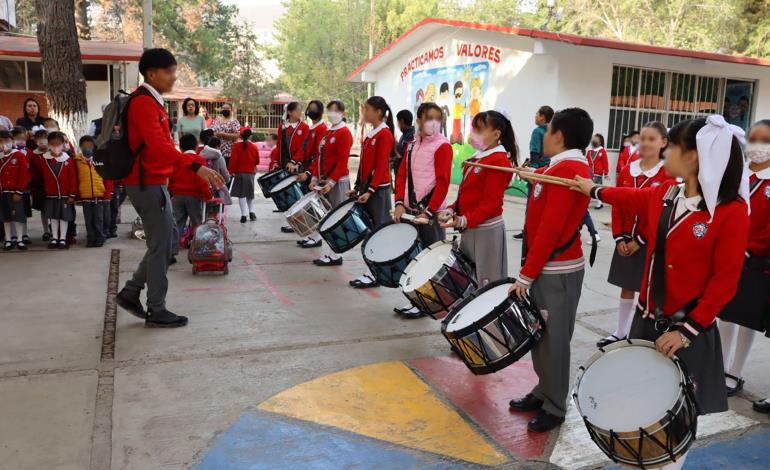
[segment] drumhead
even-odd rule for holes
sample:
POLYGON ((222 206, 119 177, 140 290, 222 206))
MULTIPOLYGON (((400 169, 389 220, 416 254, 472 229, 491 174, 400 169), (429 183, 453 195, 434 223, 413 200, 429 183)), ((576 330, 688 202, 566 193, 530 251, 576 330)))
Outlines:
POLYGON ((333 211, 327 215, 319 229, 320 231, 324 231, 330 228, 336 224, 346 216, 353 208, 356 202, 352 200, 348 202, 339 206, 333 211))
POLYGON ((620 343, 622 347, 613 348, 602 354, 587 367, 579 381, 576 400, 582 414, 596 427, 617 432, 632 432, 650 426, 666 416, 667 411, 675 406, 679 399, 681 378, 679 369, 674 362, 652 347, 639 345, 631 345, 620 343))
POLYGON ((401 287, 404 293, 411 292, 419 288, 434 276, 447 261, 452 254, 452 250, 453 246, 451 242, 444 242, 439 245, 425 250, 418 255, 412 263, 407 267, 402 278, 401 287))
POLYGON ((296 177, 292 175, 283 179, 274 185, 271 189, 271 193, 275 193, 280 191, 292 184, 296 183, 296 177))
POLYGON ((303 196, 289 208, 289 210, 285 213, 286 217, 290 217, 300 212, 303 208, 307 206, 309 200, 312 199, 318 198, 318 194, 314 191, 311 191, 303 196))
POLYGON ((385 226, 373 233, 365 243, 363 250, 364 257, 370 261, 380 263, 394 260, 408 251, 413 245, 418 236, 418 231, 413 225, 401 223, 398 224, 394 223, 385 226))
POLYGON ((508 291, 513 284, 509 282, 498 285, 483 292, 465 305, 459 310, 447 325, 446 332, 452 332, 457 331, 469 326, 483 317, 509 297, 508 291))

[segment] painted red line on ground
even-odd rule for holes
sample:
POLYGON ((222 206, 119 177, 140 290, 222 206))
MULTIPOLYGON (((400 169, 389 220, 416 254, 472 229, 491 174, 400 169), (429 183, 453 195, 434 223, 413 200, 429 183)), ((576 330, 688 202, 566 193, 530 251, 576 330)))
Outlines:
POLYGON ((246 263, 251 264, 250 269, 256 274, 260 281, 273 295, 279 301, 286 306, 292 306, 295 304, 281 292, 272 282, 267 274, 257 265, 254 262, 248 255, 241 253, 241 257, 246 263))
POLYGON ((536 412, 524 413, 509 412, 508 400, 528 394, 537 382, 537 378, 529 361, 520 361, 494 374, 479 376, 473 375, 460 360, 454 357, 437 357, 412 360, 408 363, 425 377, 429 383, 469 416, 501 446, 515 456, 525 458, 534 458, 542 456, 550 433, 535 434, 527 431, 527 422, 534 416, 536 412))
MULTIPOLYGON (((352 278, 346 271, 339 266, 332 266, 335 272, 336 272, 346 285, 352 278)), ((364 292, 364 293, 372 298, 380 298, 381 296, 379 293, 370 288, 371 289, 356 289, 364 292)))

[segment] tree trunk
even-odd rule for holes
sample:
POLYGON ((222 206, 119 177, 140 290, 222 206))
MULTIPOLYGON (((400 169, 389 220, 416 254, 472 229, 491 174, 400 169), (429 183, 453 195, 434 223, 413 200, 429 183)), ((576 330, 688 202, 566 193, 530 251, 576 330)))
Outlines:
POLYGON ((86 85, 83 73, 83 68, 75 21, 73 0, 35 0, 35 5, 38 16, 37 38, 41 54, 43 77, 43 85, 48 101, 49 116, 58 121, 60 129, 74 139, 86 133, 87 110, 86 85))
POLYGON ((78 37, 81 39, 90 40, 91 36, 90 26, 88 14, 88 9, 90 4, 90 0, 75 0, 75 20, 77 28, 78 37))

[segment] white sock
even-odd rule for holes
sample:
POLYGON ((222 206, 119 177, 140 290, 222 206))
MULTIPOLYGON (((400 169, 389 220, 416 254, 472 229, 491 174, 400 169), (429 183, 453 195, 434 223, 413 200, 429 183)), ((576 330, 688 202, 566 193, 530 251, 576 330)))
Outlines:
POLYGON ((307 237, 308 241, 315 243, 321 240, 322 239, 319 233, 317 232, 315 232, 313 233, 307 237))
MULTIPOLYGON (((738 325, 737 327, 738 331, 736 341, 732 362, 730 368, 725 370, 730 374, 741 379, 742 377, 743 370, 755 337, 755 331, 751 329, 738 325)), ((736 381, 726 377, 727 385, 734 387, 738 384, 736 381), (732 384, 728 382, 734 382, 732 384)))
POLYGON ((24 229, 24 224, 20 222, 15 222, 13 223, 14 235, 18 234, 18 238, 21 243, 22 235, 27 233, 24 229))
POLYGON ((374 281, 374 279, 372 275, 368 273, 365 273, 360 276, 357 280, 362 283, 366 284, 375 282, 374 281))
POLYGON ((736 339, 738 329, 738 325, 734 324, 734 323, 721 320, 718 320, 718 326, 720 335, 723 357, 724 370, 727 371, 731 369, 732 359, 732 355, 736 339))
POLYGON ((67 227, 68 223, 65 221, 57 219, 51 219, 50 221, 52 233, 52 240, 57 240, 55 241, 63 240, 66 235, 67 227))
POLYGON ((252 198, 246 198, 248 210, 249 210, 249 213, 254 213, 254 199, 252 198))
POLYGON ((634 305, 634 299, 626 299, 620 298, 618 310, 618 322, 616 331, 612 334, 618 338, 623 338, 627 337, 629 332, 633 315, 634 305))
POLYGON ((660 470, 680 470, 683 466, 688 455, 689 451, 683 455, 678 458, 676 462, 673 462, 663 466, 664 467, 660 467, 660 470))
POLYGON ((246 198, 239 198, 239 204, 242 216, 247 217, 249 216, 249 208, 248 203, 246 198))
POLYGON ((322 254, 322 258, 327 257, 331 259, 332 260, 336 260, 341 258, 341 255, 336 253, 332 251, 326 242, 322 243, 322 248, 321 252, 322 254))

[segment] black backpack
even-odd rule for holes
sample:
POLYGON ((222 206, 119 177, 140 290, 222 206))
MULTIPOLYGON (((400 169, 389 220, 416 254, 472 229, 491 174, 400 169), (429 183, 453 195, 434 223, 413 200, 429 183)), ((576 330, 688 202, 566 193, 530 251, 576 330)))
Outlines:
MULTIPOLYGON (((146 145, 142 142, 135 151, 130 148, 128 138, 128 127, 127 122, 129 105, 134 97, 141 94, 150 94, 144 87, 140 87, 133 93, 129 94, 122 90, 115 96, 110 104, 105 107, 101 121, 102 127, 95 140, 95 146, 93 159, 96 170, 104 179, 117 180, 125 178, 130 174, 135 161, 146 145)), ((140 185, 142 182, 142 169, 140 163, 140 185)))

